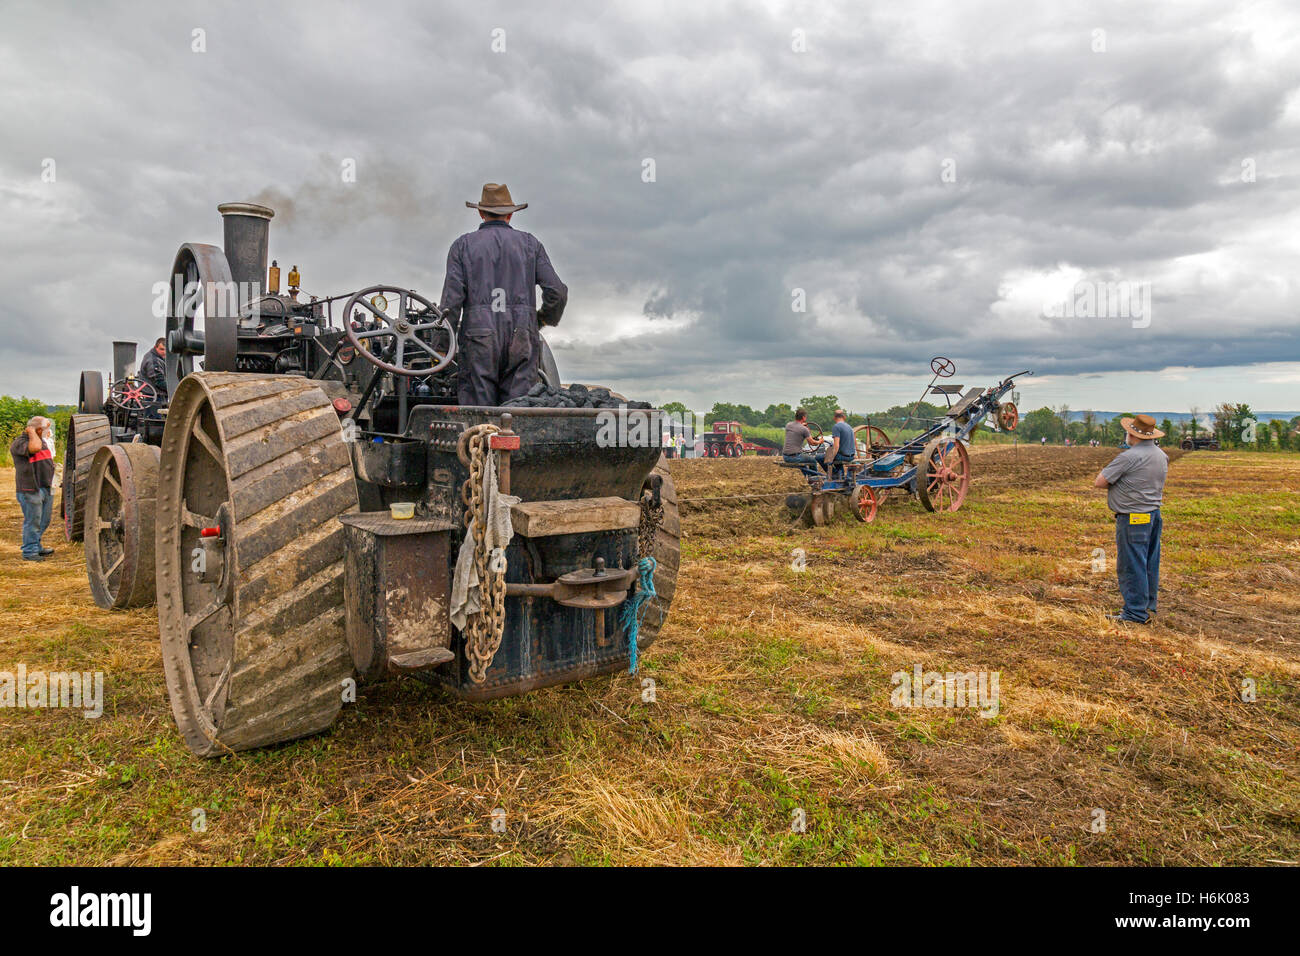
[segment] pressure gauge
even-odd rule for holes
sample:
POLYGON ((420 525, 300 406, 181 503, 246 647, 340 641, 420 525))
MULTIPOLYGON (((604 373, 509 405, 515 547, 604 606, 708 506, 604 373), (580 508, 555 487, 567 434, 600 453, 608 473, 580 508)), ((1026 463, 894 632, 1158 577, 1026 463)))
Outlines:
POLYGON ((387 308, 388 304, 386 297, 381 294, 377 294, 370 300, 374 308, 381 312, 385 312, 387 308))

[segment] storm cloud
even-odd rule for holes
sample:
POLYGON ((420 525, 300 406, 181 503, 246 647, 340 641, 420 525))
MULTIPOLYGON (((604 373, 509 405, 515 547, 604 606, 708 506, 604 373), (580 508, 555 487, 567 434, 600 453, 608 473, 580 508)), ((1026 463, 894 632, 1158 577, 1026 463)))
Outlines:
POLYGON ((4 1, 0 56, 0 330, 0 391, 70 401, 80 368, 106 368, 113 338, 151 341, 162 330, 150 304, 180 242, 221 240, 217 202, 252 199, 274 207, 270 255, 301 270, 305 291, 328 296, 382 281, 439 294, 447 245, 476 222, 464 205, 485 181, 505 182, 528 207, 514 223, 540 236, 571 293, 563 324, 549 334, 565 379, 609 384, 636 398, 765 403, 832 391, 856 408, 884 405, 882 383, 917 379, 933 354, 951 355, 972 382, 1033 368, 1076 406, 1108 407, 1104 392, 1126 373, 1175 391, 1178 403, 1246 399, 1260 409, 1300 406, 1300 341, 1297 301, 1300 16, 1283 4, 922 4, 579 3, 522 5, 398 3, 71 5, 4 1), (1150 291, 1149 318, 1050 315, 1078 283, 1139 285, 1150 291), (1267 368, 1222 396, 1221 369, 1267 368))

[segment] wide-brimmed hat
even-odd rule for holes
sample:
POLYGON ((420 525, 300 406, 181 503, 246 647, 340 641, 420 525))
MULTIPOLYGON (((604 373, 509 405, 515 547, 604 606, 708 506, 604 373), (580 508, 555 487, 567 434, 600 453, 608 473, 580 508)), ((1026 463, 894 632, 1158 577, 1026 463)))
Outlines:
POLYGON ((514 204, 508 188, 505 184, 486 183, 482 188, 481 198, 479 202, 467 201, 465 206, 496 215, 504 215, 526 209, 529 203, 514 204))
POLYGON ((1164 437, 1165 433, 1157 428, 1155 420, 1152 416, 1145 414, 1140 414, 1133 418, 1120 418, 1120 424, 1128 434, 1140 440, 1158 439, 1164 437))

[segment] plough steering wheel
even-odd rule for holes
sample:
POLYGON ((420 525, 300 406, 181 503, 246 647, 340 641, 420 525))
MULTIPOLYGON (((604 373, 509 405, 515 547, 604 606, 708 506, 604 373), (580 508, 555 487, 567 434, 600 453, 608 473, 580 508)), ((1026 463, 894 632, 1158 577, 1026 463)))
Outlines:
POLYGON ((415 292, 381 285, 360 290, 349 299, 343 311, 345 334, 356 352, 378 367, 393 374, 410 377, 426 376, 446 368, 455 356, 457 343, 455 332, 446 316, 428 300, 415 292), (376 328, 359 330, 355 327, 351 317, 356 307, 364 307, 380 322, 376 328), (418 334, 436 330, 445 330, 448 335, 448 346, 445 352, 440 352, 418 334), (369 347, 372 342, 377 346, 387 338, 394 340, 393 362, 385 361, 369 347), (392 317, 386 312, 389 296, 396 296, 398 304, 397 315, 392 317), (424 307, 425 312, 411 314, 412 301, 424 307), (412 361, 429 362, 428 367, 414 367, 412 361))
POLYGON ((955 372, 955 364, 949 358, 938 356, 931 360, 930 367, 936 376, 944 378, 951 377, 955 372))
POLYGON ((811 435, 812 442, 820 443, 824 440, 823 431, 820 425, 814 422, 805 422, 805 426, 809 428, 811 435))

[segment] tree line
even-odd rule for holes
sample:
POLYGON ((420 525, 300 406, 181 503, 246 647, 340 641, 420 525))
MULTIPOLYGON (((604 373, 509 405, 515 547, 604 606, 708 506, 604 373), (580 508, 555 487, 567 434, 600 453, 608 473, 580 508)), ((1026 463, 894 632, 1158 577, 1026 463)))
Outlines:
MULTIPOLYGON (((809 420, 828 430, 833 423, 833 411, 842 406, 836 395, 801 397, 798 406, 783 403, 770 405, 762 411, 743 404, 717 402, 705 416, 706 422, 735 421, 747 426, 782 428, 794 418, 795 408, 802 407, 807 410, 809 420)), ((901 427, 912 411, 912 406, 897 405, 883 411, 868 413, 847 412, 847 419, 851 425, 873 424, 890 431, 901 427)), ((947 409, 922 401, 916 408, 911 426, 944 416, 947 409)), ((670 402, 660 406, 665 410, 684 416, 690 412, 682 402, 670 402)))
MULTIPOLYGON (((1198 406, 1190 408, 1191 420, 1176 424, 1166 416, 1159 427, 1166 435, 1161 444, 1172 446, 1187 438, 1214 436, 1223 448, 1300 449, 1300 415, 1286 421, 1258 422, 1248 403, 1222 403, 1209 412, 1214 418, 1209 428, 1202 424, 1203 412, 1198 406)), ((1069 405, 1053 407, 1046 406, 1023 414, 1015 435, 1025 442, 1040 442, 1045 437, 1052 443, 1086 444, 1094 439, 1105 445, 1118 445, 1125 437, 1119 418, 1136 416, 1129 411, 1105 420, 1088 409, 1072 417, 1069 405)), ((946 408, 923 401, 916 405, 896 405, 882 411, 866 413, 848 411, 847 419, 851 425, 874 424, 886 430, 892 437, 896 431, 917 432, 946 413, 946 408)), ((776 402, 761 410, 742 404, 717 401, 705 416, 706 422, 735 421, 753 428, 782 428, 794 418, 795 406, 776 402)), ((834 395, 801 397, 798 407, 806 408, 810 420, 828 430, 841 401, 834 395)), ((686 419, 690 409, 681 402, 668 402, 661 407, 686 419)))
MULTIPOLYGON (((1159 427, 1166 435, 1161 444, 1174 447, 1186 438, 1213 437, 1219 441, 1221 447, 1259 450, 1276 449, 1283 450, 1300 449, 1300 414, 1287 421, 1278 419, 1267 422, 1258 421, 1248 403, 1221 403, 1212 410, 1213 420, 1208 429, 1201 421, 1203 414, 1199 407, 1190 408, 1191 420, 1175 424, 1166 415, 1159 427)), ((1023 441, 1038 442, 1045 437, 1052 443, 1063 443, 1067 437, 1074 443, 1085 443, 1096 438, 1103 444, 1118 444, 1126 436, 1119 422, 1122 417, 1134 417, 1136 413, 1126 412, 1107 420, 1100 420, 1094 411, 1083 411, 1078 418, 1072 418, 1068 405, 1035 409, 1023 415, 1017 433, 1023 441)))
POLYGON ((17 436, 25 429, 27 421, 38 415, 47 417, 54 421, 58 448, 57 454, 61 459, 62 443, 72 411, 70 406, 57 406, 52 409, 41 401, 24 397, 15 398, 5 395, 0 397, 0 463, 11 464, 9 456, 9 447, 17 436))

